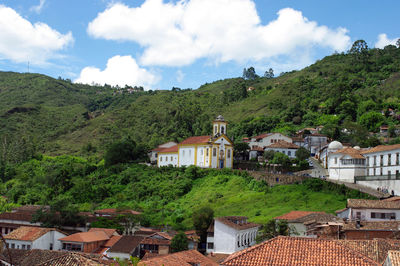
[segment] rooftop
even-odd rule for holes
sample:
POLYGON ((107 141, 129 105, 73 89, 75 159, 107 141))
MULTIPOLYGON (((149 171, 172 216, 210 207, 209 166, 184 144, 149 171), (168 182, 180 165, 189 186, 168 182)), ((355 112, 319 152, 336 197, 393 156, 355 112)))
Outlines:
POLYGON ((209 136, 193 136, 195 137, 190 137, 186 139, 180 143, 179 144, 179 145, 192 144, 206 144, 210 142, 211 137, 209 136))
POLYGON ((69 242, 73 242, 88 243, 100 241, 106 241, 110 239, 110 237, 103 231, 94 231, 90 232, 84 232, 73 234, 69 236, 59 239, 60 241, 69 242))
POLYGON ((279 141, 268 146, 265 148, 283 148, 292 149, 296 149, 301 148, 298 145, 284 141, 285 140, 279 140, 279 141))
POLYGON ((322 213, 322 212, 304 211, 291 211, 291 212, 284 214, 280 216, 273 218, 276 219, 283 220, 287 220, 289 221, 298 219, 314 213, 322 213))
POLYGON ((391 265, 400 265, 400 251, 396 250, 397 251, 391 250, 388 253, 388 259, 390 259, 391 265))
POLYGON ((10 233, 4 236, 5 239, 12 240, 33 241, 39 238, 49 232, 57 230, 58 229, 52 228, 31 227, 29 226, 21 226, 10 233))
POLYGON ((344 148, 332 153, 333 154, 343 154, 351 156, 352 158, 361 159, 365 159, 365 157, 361 154, 360 150, 355 149, 351 147, 348 147, 344 148))
POLYGON ((368 150, 361 152, 364 154, 366 154, 378 152, 389 151, 397 149, 400 149, 400 144, 395 144, 393 145, 379 145, 368 150))
POLYGON ((358 199, 347 199, 347 207, 350 208, 356 208, 383 209, 400 209, 400 201, 394 201, 378 200, 358 199))
POLYGON ((144 238, 145 237, 140 236, 136 236, 124 235, 112 246, 108 252, 119 253, 127 253, 131 254, 136 248, 144 238))
POLYGON ((190 250, 186 251, 182 251, 166 255, 163 255, 151 258, 146 259, 139 262, 138 266, 157 266, 161 265, 168 266, 174 266, 178 265, 187 266, 197 265, 206 266, 217 266, 218 264, 195 250, 190 250))
POLYGON ((108 237, 110 237, 114 235, 120 235, 118 234, 116 229, 102 228, 92 228, 87 232, 91 232, 102 231, 107 234, 108 237))
POLYGON ((158 152, 161 153, 177 153, 179 149, 178 145, 173 146, 168 148, 165 148, 158 152))
POLYGON ((228 226, 237 230, 242 230, 250 228, 259 227, 259 225, 254 223, 248 222, 247 220, 248 218, 244 216, 227 216, 223 217, 219 217, 214 219, 228 226))
POLYGON ((234 253, 227 258, 221 265, 233 265, 237 266, 244 265, 316 265, 322 266, 323 265, 331 266, 338 265, 381 265, 368 257, 345 246, 333 240, 316 239, 308 238, 279 236, 275 238, 238 252, 234 253))

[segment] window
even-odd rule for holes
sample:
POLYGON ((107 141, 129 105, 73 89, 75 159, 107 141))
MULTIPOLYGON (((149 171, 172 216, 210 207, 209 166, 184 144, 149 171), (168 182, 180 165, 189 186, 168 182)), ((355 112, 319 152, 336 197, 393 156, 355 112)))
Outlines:
POLYGON ((396 170, 396 180, 399 176, 399 170, 396 170))
POLYGON ((216 156, 216 148, 213 148, 213 156, 216 156))
POLYGON ((392 165, 391 164, 391 154, 388 154, 388 166, 392 165))
POLYGON ((15 249, 15 244, 13 242, 11 245, 12 250, 13 249, 15 249))
POLYGON ((207 237, 214 237, 214 232, 208 232, 207 235, 207 237))
POLYGON ((376 166, 376 156, 374 156, 374 160, 373 165, 376 166))
POLYGON ((225 127, 221 126, 221 134, 224 134, 224 128, 225 127))
POLYGON ((373 170, 373 174, 375 177, 376 173, 376 168, 374 168, 373 170))
POLYGON ((378 219, 395 220, 396 218, 396 214, 394 213, 385 213, 375 212, 371 212, 371 218, 378 219))
POLYGON ((291 156, 291 151, 288 151, 288 156, 291 156))
POLYGON ((173 156, 171 156, 170 159, 171 163, 173 160, 173 156))
POLYGON ((200 150, 200 155, 203 156, 203 149, 200 150))
POLYGON ((25 243, 24 245, 23 243, 21 248, 22 248, 24 251, 26 247, 25 243))
POLYGON ((391 175, 391 171, 388 171, 388 177, 390 180, 391 175))
POLYGON ((383 157, 385 156, 381 155, 380 158, 380 166, 383 166, 383 157))
POLYGON ((213 243, 208 243, 207 246, 208 249, 214 249, 214 247, 213 243))
POLYGON ((399 153, 396 153, 396 165, 399 165, 399 153))
POLYGON ((231 151, 232 150, 228 149, 227 154, 227 158, 230 158, 231 156, 231 151))
POLYGON ((165 159, 166 163, 168 161, 168 157, 166 155, 165 159))
POLYGON ((162 161, 162 157, 161 155, 159 160, 160 160, 161 163, 162 161))
POLYGON ((78 244, 64 243, 63 244, 63 250, 74 251, 82 251, 82 246, 78 244))
POLYGON ((366 165, 369 166, 369 157, 366 157, 366 165))
POLYGON ((30 250, 31 248, 31 246, 29 245, 27 245, 27 250, 30 250))
POLYGON ((356 212, 356 217, 357 219, 361 219, 361 212, 356 212))
POLYGON ((209 153, 209 149, 207 147, 206 151, 206 155, 208 158, 209 153))
POLYGON ((53 250, 53 243, 50 243, 50 245, 49 250, 53 250))
POLYGON ((383 173, 383 168, 380 168, 380 174, 382 177, 383 173))
POLYGON ((337 157, 335 157, 334 160, 334 164, 337 164, 337 157))
POLYGON ((191 157, 191 150, 189 150, 189 157, 191 157))
POLYGON ((217 134, 217 125, 215 125, 214 128, 214 134, 217 134))

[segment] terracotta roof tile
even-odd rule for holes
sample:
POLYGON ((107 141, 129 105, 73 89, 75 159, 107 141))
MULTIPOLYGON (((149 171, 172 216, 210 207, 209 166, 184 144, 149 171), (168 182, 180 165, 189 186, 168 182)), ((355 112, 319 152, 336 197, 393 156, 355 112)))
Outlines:
POLYGON ((318 239, 295 237, 286 237, 280 236, 249 248, 232 254, 221 265, 249 266, 264 265, 310 265, 321 266, 325 265, 330 266, 341 265, 381 265, 360 253, 344 246, 333 240, 318 239))
POLYGON ((400 149, 400 144, 395 144, 393 145, 379 145, 368 150, 361 152, 364 154, 374 153, 377 152, 388 151, 398 149, 400 149))
POLYGON ((186 251, 178 252, 163 256, 159 256, 143 260, 139 262, 139 266, 157 266, 161 265, 168 266, 174 266, 178 265, 187 266, 195 265, 208 266, 217 266, 218 264, 195 250, 190 250, 186 251))
POLYGON ((260 225, 254 223, 248 222, 247 221, 248 218, 244 216, 227 216, 223 217, 218 217, 214 219, 228 226, 237 230, 242 230, 250 228, 259 227, 260 225))
POLYGON ((4 237, 5 239, 12 240, 16 240, 33 241, 39 238, 47 233, 51 231, 55 231, 57 229, 53 228, 43 228, 39 227, 21 226, 5 236, 4 237))
POLYGON ((379 239, 372 240, 336 240, 341 244, 359 252, 363 254, 373 260, 379 263, 383 263, 387 255, 389 250, 400 250, 400 241, 393 240, 379 239))
POLYGON ((313 213, 324 213, 322 212, 304 211, 291 211, 291 212, 284 214, 280 216, 275 217, 274 219, 285 220, 295 220, 306 216, 313 213))
POLYGON ((37 265, 44 266, 73 266, 80 265, 87 266, 108 265, 112 265, 106 261, 101 259, 100 257, 96 257, 95 255, 88 255, 81 253, 77 253, 69 252, 57 258, 52 259, 37 265))
POLYGON ((87 243, 101 241, 105 241, 109 240, 109 238, 107 234, 103 231, 93 231, 91 232, 84 232, 73 234, 69 236, 59 239, 61 241, 70 242, 74 242, 87 243))
POLYGON ((190 144, 205 144, 210 142, 211 138, 210 136, 193 136, 195 137, 190 137, 186 139, 180 143, 179 144, 179 145, 190 144))
POLYGON ((392 201, 378 200, 358 199, 347 199, 347 208, 356 208, 383 209, 400 209, 400 201, 392 201))
POLYGON ((109 248, 115 245, 122 237, 123 236, 118 235, 114 235, 102 246, 109 248))
MULTIPOLYGON (((59 257, 67 253, 63 251, 38 250, 40 249, 25 250, 15 249, 9 249, 12 259, 13 265, 23 266, 27 266, 38 265, 48 260, 59 257)), ((4 249, 0 255, 0 259, 4 261, 9 263, 9 255, 7 249, 4 249)))
POLYGON ((298 145, 284 141, 285 140, 279 140, 279 141, 268 146, 265 148, 283 148, 292 149, 296 149, 301 148, 298 145))
POLYGON ((131 254, 136 248, 144 238, 145 237, 137 236, 131 236, 125 235, 121 237, 118 242, 117 242, 112 246, 108 252, 120 253, 124 253, 131 254))
POLYGON ((251 147, 251 151, 262 151, 263 153, 264 149, 265 148, 258 146, 254 145, 251 147))
POLYGON ((92 228, 87 232, 94 232, 101 231, 105 233, 106 233, 107 236, 111 238, 114 235, 120 235, 118 234, 116 229, 104 228, 92 228))
POLYGON ((361 221, 359 227, 357 226, 357 222, 348 222, 343 225, 343 230, 346 231, 351 231, 355 230, 366 231, 366 230, 373 231, 400 231, 400 221, 373 221, 375 222, 367 221, 361 221))
POLYGON ((179 149, 178 145, 176 145, 169 148, 166 148, 159 152, 160 153, 177 153, 179 149))
POLYGON ((389 259, 391 263, 390 265, 397 266, 399 266, 400 264, 400 251, 396 250, 397 251, 393 250, 390 250, 388 253, 388 259, 389 259))
POLYGON ((332 153, 333 154, 343 154, 351 156, 352 158, 361 159, 365 159, 365 157, 361 154, 360 150, 355 149, 351 147, 347 147, 332 153))

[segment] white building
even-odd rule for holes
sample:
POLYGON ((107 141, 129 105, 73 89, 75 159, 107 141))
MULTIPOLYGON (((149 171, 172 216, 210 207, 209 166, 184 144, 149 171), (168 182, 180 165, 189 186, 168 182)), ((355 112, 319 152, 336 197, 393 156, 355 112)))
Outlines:
POLYGON ((250 148, 257 147, 259 147, 263 149, 266 147, 279 141, 285 141, 289 143, 292 143, 292 139, 280 133, 265 133, 260 135, 252 137, 251 138, 248 144, 250 148))
POLYGON ((32 249, 55 250, 61 250, 61 243, 58 239, 67 236, 63 233, 54 228, 48 228, 34 227, 22 226, 3 237, 4 238, 8 247, 12 249, 21 249, 28 250, 32 249))
POLYGON ((295 144, 281 140, 266 147, 265 147, 264 151, 272 150, 276 152, 280 152, 286 155, 290 158, 295 158, 296 156, 296 152, 300 147, 295 144))
POLYGON ((329 179, 336 180, 344 182, 355 183, 355 177, 361 176, 365 176, 365 160, 364 156, 360 152, 360 150, 354 148, 348 147, 329 154, 328 159, 328 165, 329 179))
POLYGON ((312 156, 313 156, 319 152, 323 146, 324 146, 328 143, 328 139, 327 136, 317 133, 309 135, 308 135, 304 138, 305 146, 310 152, 312 156))
POLYGON ((158 157, 157 166, 166 166, 170 165, 180 167, 193 165, 204 168, 232 168, 233 164, 233 144, 229 138, 225 135, 227 131, 227 123, 221 115, 213 122, 213 136, 197 136, 188 138, 177 145, 169 148, 158 153, 158 157))
POLYGON ((325 146, 320 150, 319 155, 319 159, 321 160, 323 167, 327 169, 328 167, 328 160, 329 154, 334 153, 338 151, 343 149, 344 147, 340 142, 336 141, 332 141, 329 145, 325 146))
POLYGON ((216 253, 231 254, 237 251, 247 248, 256 244, 256 238, 258 230, 259 225, 247 221, 247 217, 241 216, 228 216, 224 217, 214 218, 214 223, 208 231, 207 242, 207 253, 216 253))
POLYGON ((366 176, 385 176, 389 179, 394 177, 398 179, 400 170, 400 144, 396 144, 394 145, 380 145, 363 152, 363 154, 366 159, 366 176))
POLYGON ((391 199, 381 200, 352 199, 348 199, 347 202, 346 208, 342 210, 336 212, 338 217, 349 220, 372 221, 379 221, 400 220, 400 201, 392 201, 391 199))
POLYGON ((163 151, 169 148, 177 145, 177 143, 175 142, 168 142, 160 145, 156 148, 150 151, 148 155, 152 164, 156 164, 157 162, 158 153, 163 151))

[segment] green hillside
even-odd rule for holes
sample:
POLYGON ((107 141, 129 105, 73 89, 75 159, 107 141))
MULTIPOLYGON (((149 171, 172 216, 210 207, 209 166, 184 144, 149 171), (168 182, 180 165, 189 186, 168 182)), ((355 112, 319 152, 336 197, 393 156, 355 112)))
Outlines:
POLYGON ((399 111, 400 83, 400 49, 389 45, 383 49, 358 50, 353 48, 351 53, 331 55, 302 70, 282 74, 278 77, 270 79, 261 77, 250 81, 240 78, 226 79, 203 85, 195 90, 149 91, 128 93, 126 88, 113 88, 109 86, 91 86, 71 83, 67 80, 55 79, 37 74, 25 74, 0 72, 0 134, 3 150, 3 160, 19 162, 31 157, 32 153, 37 152, 52 155, 71 154, 83 156, 93 156, 99 158, 109 144, 116 140, 128 137, 151 148, 158 144, 172 140, 179 141, 189 136, 205 134, 210 134, 212 118, 221 113, 230 123, 228 133, 236 143, 243 137, 274 130, 290 134, 301 127, 321 125, 325 126, 324 133, 330 137, 361 146, 369 146, 380 141, 369 136, 368 131, 377 131, 382 123, 393 127, 399 124, 398 115, 381 116, 380 112, 390 109, 399 111), (340 133, 343 128, 350 130, 350 135, 340 133), (250 87, 254 87, 254 91, 246 91, 250 87))

